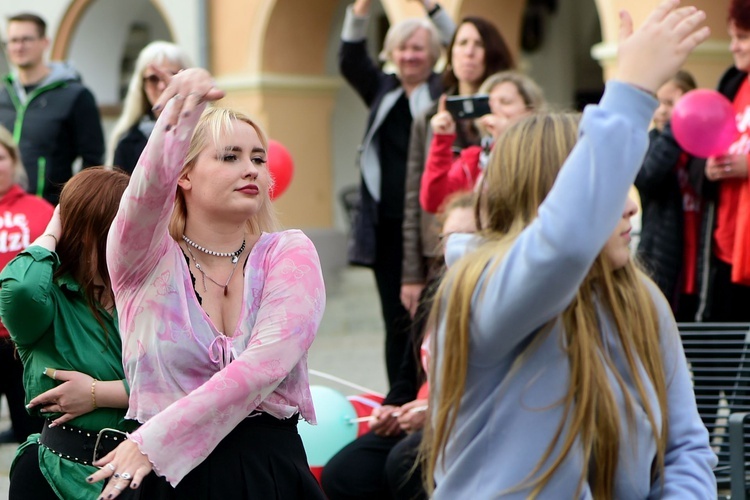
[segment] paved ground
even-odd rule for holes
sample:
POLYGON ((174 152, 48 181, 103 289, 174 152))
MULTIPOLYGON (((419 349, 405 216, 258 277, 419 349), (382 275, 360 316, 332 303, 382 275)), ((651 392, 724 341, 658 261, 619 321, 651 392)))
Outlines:
MULTIPOLYGON (((335 282, 327 284, 328 292, 326 312, 317 338, 309 354, 309 368, 334 376, 379 392, 385 392, 387 388, 383 352, 383 329, 379 303, 372 274, 368 269, 346 268, 335 282)), ((0 500, 8 497, 8 473, 16 445, 0 445, 0 500)), ((331 386, 348 396, 360 392, 319 376, 311 375, 311 384, 331 386)), ((0 430, 5 429, 9 424, 4 403, 0 411, 0 430)))

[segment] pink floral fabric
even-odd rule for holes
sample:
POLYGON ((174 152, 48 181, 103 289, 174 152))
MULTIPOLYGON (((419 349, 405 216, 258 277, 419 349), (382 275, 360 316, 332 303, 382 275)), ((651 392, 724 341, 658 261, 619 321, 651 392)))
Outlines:
POLYGON ((169 236, 167 228, 175 196, 178 177, 200 109, 167 133, 164 122, 158 121, 125 193, 108 238, 107 257, 117 305, 123 345, 123 362, 131 393, 127 416, 144 424, 130 436, 154 465, 154 469, 174 486, 209 455, 219 442, 253 410, 261 410, 283 420, 299 412, 305 420, 315 424, 315 415, 308 383, 307 357, 325 308, 325 291, 317 252, 309 239, 299 230, 263 234, 250 252, 244 271, 244 298, 239 320, 233 332, 219 332, 198 303, 185 258, 178 244, 169 236))

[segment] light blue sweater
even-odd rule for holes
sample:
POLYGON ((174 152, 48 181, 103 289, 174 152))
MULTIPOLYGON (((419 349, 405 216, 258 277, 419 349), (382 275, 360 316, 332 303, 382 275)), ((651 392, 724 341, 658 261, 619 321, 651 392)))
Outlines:
MULTIPOLYGON (((610 82, 599 105, 586 108, 580 125, 579 140, 562 169, 553 188, 539 210, 539 217, 521 233, 499 266, 482 277, 478 291, 486 281, 486 293, 473 296, 469 365, 465 390, 456 424, 436 473, 435 499, 477 498, 525 498, 530 490, 506 492, 526 479, 548 447, 563 416, 562 400, 569 384, 569 362, 562 348, 564 335, 559 320, 511 376, 511 364, 543 324, 560 315, 574 297, 576 291, 622 215, 628 191, 642 163, 647 146, 647 127, 657 102, 645 93, 621 82, 610 82)), ((623 417, 620 454, 614 497, 619 499, 716 497, 716 484, 712 470, 717 458, 709 447, 708 434, 699 417, 679 335, 668 304, 654 285, 650 288, 659 313, 661 341, 668 391, 669 426, 663 491, 660 480, 651 481, 651 467, 657 452, 654 438, 641 404, 635 403, 636 425, 631 432, 624 417, 624 397, 611 373, 610 380, 623 417)), ((574 448, 539 496, 544 499, 574 498, 582 466, 581 448, 574 448)), ((605 347, 629 388, 629 397, 639 400, 609 316, 600 310, 599 315, 605 347)), ((476 241, 458 234, 448 242, 448 263, 471 250, 476 241)), ((438 329, 436 361, 439 370, 446 331, 444 325, 438 329)), ((652 386, 646 386, 652 408, 659 409, 652 386)), ((593 497, 585 483, 581 498, 593 497)), ((542 471, 553 462, 548 459, 542 471)))

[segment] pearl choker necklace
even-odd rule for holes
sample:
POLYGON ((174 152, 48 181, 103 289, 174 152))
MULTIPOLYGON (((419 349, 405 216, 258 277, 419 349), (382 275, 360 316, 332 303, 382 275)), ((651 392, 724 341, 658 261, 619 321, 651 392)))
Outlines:
POLYGON ((233 252, 216 252, 208 249, 197 244, 191 240, 183 234, 182 239, 189 245, 193 247, 206 254, 218 257, 231 257, 233 264, 236 264, 240 255, 241 255, 244 250, 246 246, 246 241, 243 237, 243 241, 241 247, 237 250, 233 252))

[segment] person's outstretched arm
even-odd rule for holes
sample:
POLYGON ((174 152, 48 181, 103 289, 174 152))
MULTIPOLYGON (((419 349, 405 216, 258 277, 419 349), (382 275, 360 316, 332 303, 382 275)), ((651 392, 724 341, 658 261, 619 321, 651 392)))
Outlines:
POLYGON ((423 0, 419 3, 422 3, 428 15, 438 31, 442 45, 446 47, 449 46, 457 27, 454 21, 438 2, 431 0, 423 0))
POLYGON ((205 70, 195 68, 184 71, 180 76, 179 85, 193 85, 181 90, 171 84, 157 104, 166 108, 159 118, 134 171, 110 230, 107 245, 107 261, 113 289, 116 295, 124 287, 134 288, 143 280, 159 261, 165 251, 169 240, 168 225, 173 209, 178 177, 188 150, 192 133, 207 102, 218 98, 224 94, 214 87, 212 78, 205 70), (169 101, 164 100, 168 94, 169 101))
POLYGON ((347 8, 341 35, 341 44, 339 50, 339 70, 344 78, 360 96, 368 108, 372 105, 383 81, 387 77, 374 62, 367 51, 366 43, 367 27, 369 23, 369 10, 370 0, 358 0, 347 8))
POLYGON ((632 32, 632 19, 623 12, 618 71, 615 81, 609 82, 600 104, 586 108, 580 125, 578 142, 565 162, 550 193, 540 207, 537 219, 524 229, 496 266, 490 265, 483 275, 484 293, 476 291, 472 303, 472 341, 481 360, 496 360, 507 354, 534 331, 562 312, 572 300, 582 281, 621 217, 630 187, 642 163, 647 146, 647 128, 657 103, 654 94, 661 84, 674 74, 694 47, 708 37, 708 28, 697 28, 706 15, 693 7, 677 8, 678 0, 666 0, 657 7, 638 31, 632 32), (502 335, 498 335, 498 324, 503 324, 502 335))

